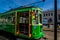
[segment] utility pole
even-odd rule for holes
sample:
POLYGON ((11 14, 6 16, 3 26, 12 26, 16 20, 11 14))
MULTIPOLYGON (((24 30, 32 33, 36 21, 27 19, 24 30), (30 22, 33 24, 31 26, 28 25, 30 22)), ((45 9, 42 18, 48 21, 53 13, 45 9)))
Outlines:
POLYGON ((54 13, 55 11, 54 18, 54 40, 57 40, 57 0, 54 0, 54 13))

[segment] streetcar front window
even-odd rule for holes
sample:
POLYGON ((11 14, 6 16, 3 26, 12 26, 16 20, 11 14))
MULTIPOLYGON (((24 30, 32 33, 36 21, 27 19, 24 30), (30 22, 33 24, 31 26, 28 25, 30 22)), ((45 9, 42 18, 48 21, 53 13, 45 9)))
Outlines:
POLYGON ((40 13, 40 23, 42 23, 42 15, 40 13))
POLYGON ((37 10, 33 10, 32 17, 32 23, 35 24, 42 23, 42 16, 41 11, 37 10))
POLYGON ((38 16, 39 18, 38 14, 38 10, 33 11, 35 10, 33 10, 32 17, 32 23, 34 24, 38 24, 38 16))

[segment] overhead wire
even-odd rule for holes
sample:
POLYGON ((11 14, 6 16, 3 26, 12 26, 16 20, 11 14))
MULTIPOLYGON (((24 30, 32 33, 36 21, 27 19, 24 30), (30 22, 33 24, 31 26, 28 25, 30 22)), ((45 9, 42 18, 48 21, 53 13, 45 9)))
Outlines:
MULTIPOLYGON (((39 2, 28 3, 30 4, 20 5, 23 6, 35 5, 35 4, 43 2, 44 1, 37 1, 39 2)), ((13 2, 16 6, 20 6, 18 5, 12 0, 11 1, 12 4, 13 2)), ((14 9, 11 7, 11 5, 8 4, 10 9, 14 9)), ((6 3, 4 0, 2 3, 6 3)), ((8 2, 11 0, 6 0, 8 2)))
POLYGON ((26 6, 30 5, 40 3, 45 1, 37 1, 39 2, 35 2, 28 4, 22 6, 26 6))

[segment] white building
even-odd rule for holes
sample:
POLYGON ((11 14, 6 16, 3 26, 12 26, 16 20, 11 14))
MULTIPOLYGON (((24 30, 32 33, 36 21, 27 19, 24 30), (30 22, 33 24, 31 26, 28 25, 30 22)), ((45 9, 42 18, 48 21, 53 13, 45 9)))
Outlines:
POLYGON ((60 10, 58 10, 57 13, 57 23, 60 24, 60 10))
MULTIPOLYGON (((42 15, 43 21, 42 20, 43 24, 47 24, 45 25, 50 24, 54 24, 54 11, 52 10, 47 10, 49 11, 44 11, 42 15)), ((60 24, 60 10, 57 10, 57 23, 60 24)))
POLYGON ((42 14, 43 16, 42 17, 43 18, 43 24, 46 24, 47 25, 47 24, 54 24, 54 11, 51 10, 50 11, 48 10, 48 11, 44 11, 43 14, 42 14), (44 23, 44 22, 46 22, 44 23), (46 21, 45 21, 46 20, 46 21))

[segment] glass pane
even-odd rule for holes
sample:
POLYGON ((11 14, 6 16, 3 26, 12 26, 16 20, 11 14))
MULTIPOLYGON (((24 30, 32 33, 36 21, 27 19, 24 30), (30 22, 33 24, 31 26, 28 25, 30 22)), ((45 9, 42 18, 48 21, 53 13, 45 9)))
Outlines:
POLYGON ((6 15, 0 18, 0 22, 3 24, 10 24, 8 23, 13 24, 14 24, 14 18, 12 14, 10 16, 10 13, 8 17, 8 15, 6 15))
POLYGON ((40 14, 40 23, 42 23, 42 14, 40 14))
POLYGON ((22 17, 19 17, 19 23, 22 23, 22 17))
POLYGON ((28 21, 29 23, 28 17, 29 19, 29 15, 28 12, 18 12, 18 19, 17 17, 18 21, 18 25, 19 23, 17 30, 19 30, 20 34, 28 35, 28 23, 29 25, 28 21))
POLYGON ((38 16, 37 9, 35 13, 34 11, 32 14, 32 23, 34 24, 38 24, 38 16))

